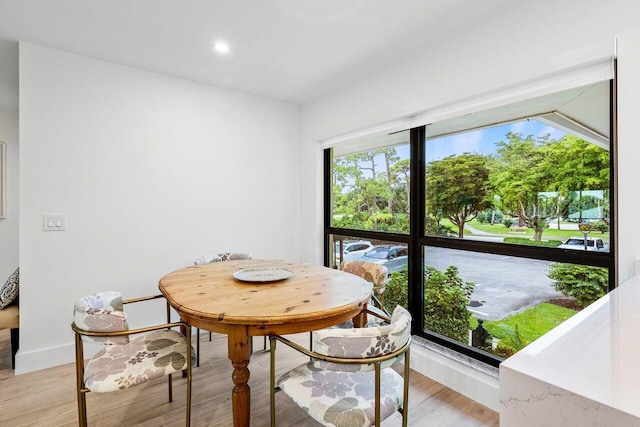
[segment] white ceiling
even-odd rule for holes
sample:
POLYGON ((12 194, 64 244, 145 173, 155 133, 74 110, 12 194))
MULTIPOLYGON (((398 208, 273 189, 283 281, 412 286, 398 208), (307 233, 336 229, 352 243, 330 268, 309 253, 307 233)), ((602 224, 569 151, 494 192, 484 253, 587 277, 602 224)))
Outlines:
POLYGON ((425 48, 452 33, 481 21, 483 16, 495 15, 497 9, 506 6, 508 0, 251 0, 0 0, 0 107, 17 108, 18 90, 17 40, 108 61, 295 103, 303 103, 348 84, 367 72, 390 63, 420 47, 425 48), (212 51, 212 44, 219 39, 227 40, 232 52, 224 58, 212 51))

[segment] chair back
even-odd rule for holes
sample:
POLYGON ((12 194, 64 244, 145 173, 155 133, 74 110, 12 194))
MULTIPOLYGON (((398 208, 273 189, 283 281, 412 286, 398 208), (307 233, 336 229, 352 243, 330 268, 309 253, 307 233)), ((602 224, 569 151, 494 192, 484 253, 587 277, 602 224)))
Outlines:
POLYGON ((388 270, 385 266, 370 262, 364 261, 343 261, 341 264, 341 270, 350 273, 357 275, 372 283, 374 292, 381 294, 384 292, 389 278, 389 274, 388 270))
MULTIPOLYGON (((107 291, 87 296, 80 299, 74 304, 74 322, 77 327, 88 331, 101 332, 115 332, 129 330, 126 314, 124 313, 122 296, 120 292, 112 291, 107 291)), ((126 344, 130 341, 128 336, 106 337, 95 337, 86 335, 82 335, 82 341, 89 343, 111 345, 117 345, 126 344)))
POLYGON ((214 262, 221 262, 223 261, 234 260, 251 259, 250 255, 243 253, 236 253, 227 252, 223 253, 220 253, 215 256, 203 256, 199 257, 194 261, 194 265, 208 264, 214 262))
MULTIPOLYGON (((397 306, 393 312, 390 324, 375 327, 343 329, 339 328, 333 328, 320 330, 313 333, 313 347, 315 352, 325 356, 349 359, 364 359, 389 355, 405 347, 411 337, 411 314, 401 306, 397 306)), ((344 364, 329 362, 317 361, 316 364, 323 369, 345 371, 365 371, 374 369, 373 364, 344 364)), ((397 362, 400 358, 394 358, 382 363, 382 367, 389 366, 397 362)))

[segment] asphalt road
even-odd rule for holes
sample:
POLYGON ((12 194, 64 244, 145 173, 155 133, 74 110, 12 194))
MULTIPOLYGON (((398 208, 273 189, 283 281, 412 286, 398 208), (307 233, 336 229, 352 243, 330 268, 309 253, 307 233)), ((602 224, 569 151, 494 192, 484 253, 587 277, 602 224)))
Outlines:
POLYGON ((488 320, 499 320, 550 299, 559 298, 565 298, 563 294, 554 290, 551 285, 552 281, 546 276, 551 261, 532 260, 515 257, 469 252, 443 248, 427 247, 425 253, 425 264, 443 271, 450 265, 457 266, 461 279, 476 283, 469 308, 477 318, 488 320))

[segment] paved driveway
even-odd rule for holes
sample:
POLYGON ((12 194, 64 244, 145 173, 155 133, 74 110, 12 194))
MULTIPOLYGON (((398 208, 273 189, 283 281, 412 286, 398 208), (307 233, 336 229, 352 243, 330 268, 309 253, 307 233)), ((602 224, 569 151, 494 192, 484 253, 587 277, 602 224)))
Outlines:
POLYGON ((443 271, 450 265, 458 267, 459 275, 463 280, 472 282, 476 284, 469 308, 477 318, 488 320, 499 320, 549 299, 565 297, 562 293, 555 291, 551 285, 552 281, 546 276, 551 261, 533 260, 507 256, 461 251, 452 249, 428 247, 425 252, 425 264, 443 271))

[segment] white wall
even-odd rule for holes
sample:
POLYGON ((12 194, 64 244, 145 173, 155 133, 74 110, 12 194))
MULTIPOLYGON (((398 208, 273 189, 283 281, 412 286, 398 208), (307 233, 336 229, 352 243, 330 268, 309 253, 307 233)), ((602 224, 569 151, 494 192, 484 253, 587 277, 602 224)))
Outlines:
MULTIPOLYGON (((597 0, 560 2, 544 0, 536 2, 513 2, 505 5, 504 12, 492 19, 478 21, 463 33, 453 34, 414 52, 414 56, 373 71, 352 84, 302 106, 301 115, 301 133, 304 146, 303 162, 306 170, 314 170, 316 175, 305 180, 302 193, 304 206, 315 206, 322 201, 322 154, 317 141, 437 107, 469 97, 490 92, 614 54, 614 41, 618 39, 619 93, 619 166, 620 274, 623 281, 633 274, 633 259, 640 254, 640 228, 635 225, 640 204, 634 190, 636 165, 640 159, 637 138, 640 133, 640 122, 634 118, 640 110, 636 101, 640 92, 640 37, 634 17, 640 12, 639 3, 626 0, 603 2, 597 0)), ((303 235, 322 236, 322 209, 304 210, 303 235)), ((321 260, 321 245, 307 248, 306 257, 321 260)))
POLYGON ((126 298, 157 293, 157 281, 166 273, 191 264, 196 257, 221 251, 242 251, 261 258, 299 259, 299 169, 298 165, 299 117, 298 106, 200 84, 26 44, 20 44, 20 225, 21 304, 20 350, 16 362, 16 374, 74 360, 70 325, 73 301, 98 290, 121 289, 126 298), (44 232, 42 215, 66 214, 66 232, 44 232))
MULTIPOLYGON (((637 186, 640 157, 640 128, 638 100, 640 96, 640 34, 636 18, 640 12, 640 3, 626 0, 604 2, 597 0, 543 1, 533 2, 509 2, 499 16, 476 22, 475 26, 414 51, 414 56, 371 72, 352 84, 302 106, 301 125, 304 170, 315 171, 315 176, 306 175, 302 190, 303 218, 301 235, 316 237, 319 242, 322 235, 322 153, 317 141, 437 107, 469 97, 500 89, 614 54, 614 39, 618 39, 619 143, 618 162, 619 273, 621 282, 632 276, 634 259, 640 255, 640 228, 637 221, 640 208, 637 186)), ((322 246, 303 246, 305 257, 321 262, 322 246)), ((479 396, 464 381, 447 385, 477 400, 479 396)))
POLYGON ((6 198, 6 217, 0 220, 0 287, 8 277, 19 266, 18 255, 18 187, 18 155, 19 151, 18 138, 18 111, 0 108, 0 142, 4 142, 6 147, 6 168, 5 172, 7 193, 6 198))

